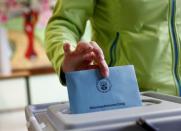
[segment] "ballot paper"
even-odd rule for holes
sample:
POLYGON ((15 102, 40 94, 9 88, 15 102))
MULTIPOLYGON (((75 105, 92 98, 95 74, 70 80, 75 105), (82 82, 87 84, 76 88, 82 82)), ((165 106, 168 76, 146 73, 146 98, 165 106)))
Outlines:
POLYGON ((102 77, 98 69, 87 70, 71 72, 66 73, 66 80, 68 91, 69 100, 70 106, 70 112, 74 114, 101 111, 113 109, 124 108, 139 106, 143 105, 142 104, 136 77, 133 65, 129 65, 125 66, 109 67, 109 73, 110 71, 109 77, 105 78, 102 77))

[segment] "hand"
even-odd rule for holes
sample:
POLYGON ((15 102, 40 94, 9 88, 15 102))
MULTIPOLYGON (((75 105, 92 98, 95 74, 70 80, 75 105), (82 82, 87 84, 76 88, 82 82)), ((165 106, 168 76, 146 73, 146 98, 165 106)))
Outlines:
POLYGON ((71 51, 71 46, 69 43, 65 43, 63 49, 64 47, 64 60, 62 66, 62 70, 65 72, 75 71, 82 70, 92 69, 99 68, 102 76, 104 77, 108 77, 109 75, 109 71, 108 66, 104 58, 104 55, 102 50, 98 45, 97 43, 92 41, 93 42, 79 42, 77 45, 76 49, 73 51, 71 51))

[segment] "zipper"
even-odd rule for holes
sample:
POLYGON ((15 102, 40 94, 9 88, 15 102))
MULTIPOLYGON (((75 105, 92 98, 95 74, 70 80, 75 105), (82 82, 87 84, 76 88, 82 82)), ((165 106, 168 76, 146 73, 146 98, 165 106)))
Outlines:
POLYGON ((179 53, 178 44, 176 31, 175 24, 175 18, 176 4, 176 0, 170 0, 170 11, 171 15, 169 24, 170 32, 171 42, 173 45, 174 58, 173 67, 174 79, 175 77, 176 84, 178 88, 179 92, 179 96, 181 96, 181 85, 178 72, 179 53))
POLYGON ((116 36, 111 46, 110 51, 110 61, 108 65, 110 66, 108 67, 114 66, 116 62, 117 58, 116 49, 118 40, 119 40, 120 33, 118 32, 117 31, 116 36))

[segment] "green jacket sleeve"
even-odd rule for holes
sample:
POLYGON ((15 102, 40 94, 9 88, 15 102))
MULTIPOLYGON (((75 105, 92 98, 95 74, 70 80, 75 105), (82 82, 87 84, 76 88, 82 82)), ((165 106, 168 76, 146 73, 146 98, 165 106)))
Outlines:
POLYGON ((55 70, 59 75, 60 77, 60 69, 63 59, 64 55, 63 48, 63 43, 66 42, 70 42, 74 48, 76 45, 77 41, 79 41, 83 33, 84 33, 86 22, 93 14, 94 8, 94 0, 57 0, 56 6, 55 6, 52 17, 50 19, 46 28, 45 41, 45 46, 46 52, 55 70))

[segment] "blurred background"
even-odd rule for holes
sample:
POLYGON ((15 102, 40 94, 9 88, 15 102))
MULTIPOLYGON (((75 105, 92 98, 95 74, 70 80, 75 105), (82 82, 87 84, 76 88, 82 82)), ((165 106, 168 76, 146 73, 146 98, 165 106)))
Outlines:
POLYGON ((0 0, 0 131, 26 131, 26 121, 24 113, 24 109, 26 105, 31 104, 38 104, 45 103, 66 101, 68 100, 66 87, 63 87, 59 82, 58 76, 57 76, 52 68, 43 48, 44 44, 44 33, 46 25, 54 7, 56 0, 0 0))

